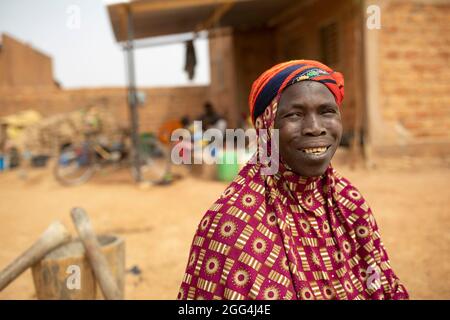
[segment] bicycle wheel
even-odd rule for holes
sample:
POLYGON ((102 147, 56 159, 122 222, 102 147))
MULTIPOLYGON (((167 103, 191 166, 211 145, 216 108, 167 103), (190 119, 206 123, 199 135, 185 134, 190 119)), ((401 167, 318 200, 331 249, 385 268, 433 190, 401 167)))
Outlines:
POLYGON ((59 151, 53 173, 57 181, 63 185, 70 186, 78 185, 86 182, 93 176, 96 170, 96 154, 90 147, 88 142, 83 142, 81 143, 69 143, 64 145, 59 151))
MULTIPOLYGON (((169 146, 164 145, 155 139, 145 145, 139 148, 139 152, 141 175, 141 181, 159 185, 168 184, 172 181, 170 150, 169 146)), ((137 172, 132 164, 132 172, 133 176, 137 181, 137 172)))

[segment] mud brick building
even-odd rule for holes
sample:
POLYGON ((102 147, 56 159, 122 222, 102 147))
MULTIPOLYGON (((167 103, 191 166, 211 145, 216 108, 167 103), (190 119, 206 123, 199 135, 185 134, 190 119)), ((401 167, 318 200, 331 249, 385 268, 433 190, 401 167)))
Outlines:
MULTIPOLYGON (((210 72, 210 86, 143 89, 147 94, 147 105, 139 108, 141 130, 156 130, 161 123, 171 117, 186 114, 194 115, 201 112, 203 101, 211 100, 217 108, 229 118, 231 126, 238 126, 242 115, 248 113, 247 99, 252 81, 265 69, 278 62, 298 58, 317 59, 344 73, 346 82, 346 96, 343 108, 343 119, 346 136, 359 138, 351 140, 354 146, 359 145, 361 135, 364 143, 362 153, 371 158, 402 155, 423 155, 450 156, 450 1, 445 0, 186 0, 139 0, 108 6, 109 15, 116 40, 120 43, 127 42, 129 21, 133 24, 133 40, 205 30, 209 30, 210 72), (372 15, 372 4, 379 10, 379 28, 370 29, 367 24, 372 15)), ((36 67, 28 66, 28 70, 35 70, 40 72, 25 72, 23 63, 17 62, 25 53, 8 53, 8 47, 21 47, 12 39, 4 37, 0 55, 0 102, 0 116, 22 108, 37 108, 44 113, 57 112, 83 105, 92 99, 105 96, 120 119, 127 120, 126 88, 63 90, 56 87, 51 76, 51 60, 45 55, 32 53, 36 67)))

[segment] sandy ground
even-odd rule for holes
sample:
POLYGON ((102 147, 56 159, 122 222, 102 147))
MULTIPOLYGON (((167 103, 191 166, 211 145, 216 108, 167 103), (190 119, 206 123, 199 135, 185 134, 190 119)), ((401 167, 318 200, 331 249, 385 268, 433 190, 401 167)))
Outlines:
MULTIPOLYGON (((188 176, 170 186, 142 188, 133 184, 127 171, 120 171, 113 174, 101 174, 85 185, 70 188, 62 187, 56 183, 47 169, 33 169, 26 180, 21 179, 16 172, 0 173, 0 268, 4 267, 33 242, 52 220, 59 219, 75 234, 69 215, 70 209, 75 206, 83 206, 90 215, 97 233, 117 233, 126 239, 126 263, 127 269, 137 266, 142 270, 141 276, 126 273, 126 299, 172 299, 176 297, 187 260, 188 251, 196 226, 204 212, 215 200, 226 187, 225 183, 203 180, 188 176)), ((338 170, 347 177, 362 191, 375 213, 394 270, 408 289, 413 299, 450 299, 450 197, 448 183, 450 179, 450 168, 446 166, 414 169, 378 169, 370 171, 337 166, 338 170)), ((0 299, 31 299, 36 298, 31 273, 29 269, 0 294, 0 299)))

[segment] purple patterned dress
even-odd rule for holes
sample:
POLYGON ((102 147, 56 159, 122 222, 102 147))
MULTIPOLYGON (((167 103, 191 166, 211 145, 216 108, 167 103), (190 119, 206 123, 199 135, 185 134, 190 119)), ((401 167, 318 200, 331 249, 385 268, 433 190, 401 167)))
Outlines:
MULTIPOLYGON (((393 272, 374 217, 368 205, 358 190, 330 166, 322 176, 309 178, 300 177, 292 171, 281 161, 278 174, 270 176, 261 174, 262 163, 248 163, 205 214, 199 225, 193 240, 186 269, 178 295, 178 299, 306 299, 408 299, 407 291, 393 272)), ((278 102, 274 100, 264 113, 256 121, 256 127, 272 130, 278 102)))

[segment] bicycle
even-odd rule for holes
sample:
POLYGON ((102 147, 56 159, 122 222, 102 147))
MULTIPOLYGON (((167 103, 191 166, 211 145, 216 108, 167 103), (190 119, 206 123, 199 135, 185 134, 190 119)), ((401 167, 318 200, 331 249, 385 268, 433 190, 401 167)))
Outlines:
MULTIPOLYGON (((88 181, 99 171, 106 166, 125 167, 123 166, 131 167, 131 173, 135 181, 137 180, 137 173, 131 162, 133 152, 126 141, 129 137, 129 132, 123 131, 121 140, 109 145, 101 141, 100 137, 97 132, 85 133, 83 139, 77 140, 66 141, 60 145, 57 155, 57 160, 53 170, 54 175, 57 181, 63 185, 68 186, 79 185, 88 181)), ((141 141, 138 148, 141 171, 141 177, 142 181, 154 184, 167 184, 171 182, 171 171, 170 150, 167 148, 151 135, 147 135, 141 141)))

